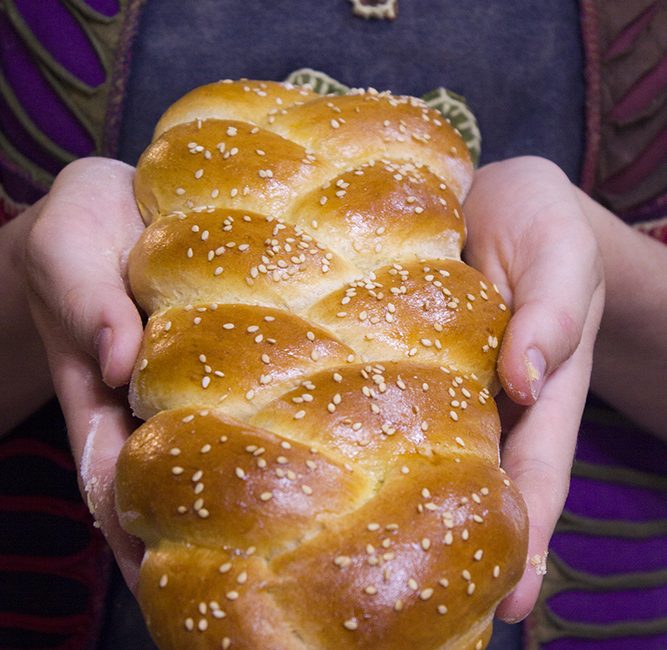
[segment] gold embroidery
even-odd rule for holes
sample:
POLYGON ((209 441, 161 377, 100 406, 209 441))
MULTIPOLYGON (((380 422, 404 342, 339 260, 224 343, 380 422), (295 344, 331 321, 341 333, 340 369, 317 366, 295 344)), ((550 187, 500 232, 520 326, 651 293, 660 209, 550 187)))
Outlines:
POLYGON ((396 19, 398 0, 350 0, 353 6, 353 13, 358 16, 368 19, 387 19, 391 20, 396 19))

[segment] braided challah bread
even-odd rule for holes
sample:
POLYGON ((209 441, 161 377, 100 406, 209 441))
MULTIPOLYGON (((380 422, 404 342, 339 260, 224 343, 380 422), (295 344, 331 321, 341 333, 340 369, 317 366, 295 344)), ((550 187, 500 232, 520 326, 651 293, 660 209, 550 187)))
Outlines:
POLYGON ((481 649, 487 644, 495 608, 521 576, 525 565, 527 520, 523 500, 499 467, 499 421, 493 398, 497 352, 509 315, 495 286, 459 259, 466 235, 460 205, 471 183, 472 167, 464 142, 441 116, 416 99, 369 91, 321 97, 307 90, 270 82, 220 82, 194 90, 167 110, 137 168, 134 191, 148 227, 128 259, 132 292, 150 317, 130 388, 131 408, 146 421, 128 440, 118 461, 116 504, 123 527, 146 542, 138 597, 152 635, 161 648, 341 649, 481 649))

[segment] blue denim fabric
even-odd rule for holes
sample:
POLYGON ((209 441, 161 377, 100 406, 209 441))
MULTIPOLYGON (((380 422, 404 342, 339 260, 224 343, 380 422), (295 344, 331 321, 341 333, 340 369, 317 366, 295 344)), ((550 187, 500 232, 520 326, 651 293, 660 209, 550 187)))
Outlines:
POLYGON ((558 163, 575 182, 579 176, 584 130, 584 94, 583 59, 577 0, 399 0, 399 13, 396 21, 369 21, 353 16, 348 0, 256 0, 242 2, 231 0, 148 0, 135 47, 121 138, 121 157, 132 164, 149 141, 153 126, 164 109, 184 92, 201 84, 229 76, 281 80, 298 67, 314 67, 350 86, 370 86, 418 96, 440 85, 463 94, 478 117, 483 138, 482 163, 521 154, 542 155, 558 163))

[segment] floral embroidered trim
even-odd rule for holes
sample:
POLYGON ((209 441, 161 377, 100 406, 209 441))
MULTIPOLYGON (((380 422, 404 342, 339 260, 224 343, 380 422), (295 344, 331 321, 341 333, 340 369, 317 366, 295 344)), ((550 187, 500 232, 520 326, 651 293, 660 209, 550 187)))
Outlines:
MULTIPOLYGON (((469 149, 473 163, 477 166, 481 151, 481 136, 475 116, 467 105, 464 97, 444 88, 440 87, 423 95, 421 99, 430 107, 440 112, 443 116, 459 133, 469 149)), ((285 81, 298 86, 307 86, 319 94, 345 94, 350 88, 322 72, 308 68, 302 68, 291 73, 285 81)))
POLYGON ((469 149, 474 165, 477 166, 481 152, 481 134, 475 116, 467 104, 464 97, 445 88, 440 87, 430 92, 422 95, 422 99, 432 108, 440 112, 445 118, 459 133, 464 140, 469 149))
POLYGON ((398 6, 398 0, 349 0, 353 6, 353 13, 358 16, 368 19, 387 19, 392 20, 396 18, 398 6))

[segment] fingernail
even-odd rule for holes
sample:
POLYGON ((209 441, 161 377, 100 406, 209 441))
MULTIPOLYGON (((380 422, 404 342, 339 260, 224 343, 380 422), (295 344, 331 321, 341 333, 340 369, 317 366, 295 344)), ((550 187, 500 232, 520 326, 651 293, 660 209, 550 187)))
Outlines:
POLYGON ((537 349, 529 348, 526 353, 526 368, 532 397, 536 400, 538 397, 544 383, 546 367, 546 362, 543 356, 537 349))
POLYGON ((111 359, 112 345, 112 330, 108 326, 100 330, 97 335, 95 341, 98 359, 102 374, 103 379, 106 378, 108 367, 111 359))

